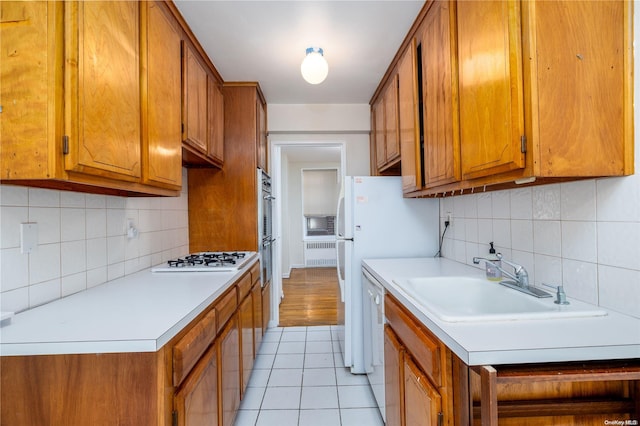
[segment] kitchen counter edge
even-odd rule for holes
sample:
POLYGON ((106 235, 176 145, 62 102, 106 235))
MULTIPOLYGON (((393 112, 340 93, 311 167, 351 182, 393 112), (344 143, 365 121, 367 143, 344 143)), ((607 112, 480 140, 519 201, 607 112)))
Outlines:
POLYGON ((413 259, 363 259, 363 266, 380 282, 387 292, 391 294, 457 356, 469 366, 584 361, 618 359, 640 359, 640 319, 621 314, 606 308, 608 316, 599 318, 560 320, 539 320, 512 322, 490 322, 470 324, 448 323, 438 319, 395 283, 393 279, 421 276, 467 276, 484 277, 484 271, 458 262, 441 258, 428 259, 422 258, 413 259), (597 340, 590 334, 583 345, 562 346, 562 338, 555 338, 548 321, 562 321, 563 327, 580 331, 582 327, 597 321, 606 321, 602 328, 617 334, 620 330, 636 330, 636 336, 628 335, 628 342, 622 335, 616 344, 593 344, 597 340), (539 327, 540 331, 538 335, 547 336, 544 341, 530 346, 511 347, 509 341, 525 323, 528 330, 539 327), (478 333, 488 333, 495 329, 491 338, 497 341, 496 333, 503 337, 504 344, 491 348, 479 348, 469 341, 478 339, 478 333))
POLYGON ((0 356, 45 355, 110 353, 156 352, 178 334, 228 290, 240 277, 249 271, 259 257, 257 253, 239 270, 231 272, 197 272, 155 273, 149 268, 28 310, 16 314, 9 325, 0 328, 0 356), (127 321, 137 325, 142 316, 150 327, 132 331, 126 327, 127 321), (74 310, 89 314, 85 324, 80 318, 72 318, 74 310), (143 300, 145 294, 156 290, 153 300, 143 300), (67 337, 62 329, 67 322, 71 322, 67 337), (114 313, 101 313, 110 307, 111 301, 114 313), (132 306, 137 306, 139 311, 126 311, 132 306), (91 315, 92 306, 99 311, 95 315, 91 315), (175 309, 171 310, 171 300, 178 302, 174 304, 175 309), (51 338, 47 338, 47 329, 52 331, 51 338), (79 329, 93 327, 97 331, 79 329))

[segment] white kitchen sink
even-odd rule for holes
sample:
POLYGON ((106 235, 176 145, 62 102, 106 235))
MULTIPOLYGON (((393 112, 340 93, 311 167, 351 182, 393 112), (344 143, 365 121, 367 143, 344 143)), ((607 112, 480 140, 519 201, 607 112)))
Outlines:
POLYGON ((418 303, 440 319, 447 322, 498 321, 537 320, 579 317, 603 316, 607 314, 605 310, 582 302, 571 300, 569 305, 559 305, 554 303, 555 298, 540 299, 503 286, 498 283, 479 278, 460 276, 449 276, 447 277, 427 277, 399 279, 393 281, 399 286, 418 303))

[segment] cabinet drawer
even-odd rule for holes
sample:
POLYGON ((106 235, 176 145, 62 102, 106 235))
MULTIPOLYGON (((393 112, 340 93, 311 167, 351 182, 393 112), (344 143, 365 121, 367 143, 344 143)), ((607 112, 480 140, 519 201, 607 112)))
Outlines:
POLYGON ((224 327, 225 323, 229 320, 236 310, 237 306, 236 292, 236 288, 234 285, 227 293, 222 296, 215 306, 217 317, 217 331, 219 332, 224 327))
POLYGON ((191 370, 215 338, 217 333, 216 324, 216 313, 215 309, 211 309, 199 322, 192 327, 187 334, 174 345, 173 350, 173 385, 178 386, 191 370))
POLYGON ((441 369, 440 366, 442 348, 437 338, 416 321, 412 315, 408 312, 391 296, 387 294, 385 296, 385 315, 391 327, 403 344, 412 355, 416 362, 424 372, 437 387, 442 385, 441 369))
POLYGON ((244 299, 249 293, 251 289, 252 285, 251 273, 247 273, 237 282, 238 294, 238 298, 241 303, 244 299))
POLYGON ((251 268, 250 274, 251 274, 252 279, 252 283, 256 283, 255 282, 260 280, 260 262, 256 262, 251 268))

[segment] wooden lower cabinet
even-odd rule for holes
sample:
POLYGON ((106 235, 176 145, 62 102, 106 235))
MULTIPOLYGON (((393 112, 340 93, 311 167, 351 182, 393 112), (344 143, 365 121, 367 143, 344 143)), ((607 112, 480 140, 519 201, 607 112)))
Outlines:
POLYGON ((194 426, 215 425, 218 421, 218 367, 217 346, 213 344, 199 362, 180 390, 176 393, 174 401, 174 415, 176 419, 176 426, 194 426), (211 401, 217 401, 213 405, 211 401))
POLYGON ((405 403, 405 425, 418 426, 440 425, 443 417, 442 408, 442 399, 438 390, 429 380, 412 359, 411 357, 405 354, 403 363, 404 377, 403 387, 405 403))
POLYGON ((251 294, 253 304, 254 338, 255 345, 254 346, 254 357, 258 355, 258 350, 262 342, 263 330, 263 313, 262 290, 259 279, 258 281, 254 283, 251 294))
POLYGON ((249 293, 241 303, 239 309, 239 326, 241 342, 241 357, 242 361, 241 372, 241 393, 244 397, 244 392, 248 384, 249 379, 253 367, 254 357, 254 332, 253 309, 253 302, 251 293, 249 293))
POLYGON ((63 425, 68 426, 155 425, 170 426, 171 410, 163 392, 171 385, 162 379, 164 350, 157 353, 71 354, 64 355, 0 356, 0 426, 11 426, 63 425))
POLYGON ((385 314, 388 322, 385 328, 385 348, 386 426, 452 425, 461 426, 536 426, 540 425, 595 426, 616 420, 631 424, 640 419, 640 359, 505 365, 468 366, 455 355, 390 294, 385 296, 385 314))
POLYGON ((222 426, 232 426, 240 403, 240 356, 239 335, 236 316, 235 314, 227 324, 219 338, 219 356, 221 365, 218 371, 219 375, 219 420, 218 424, 222 426))
POLYGON ((20 356, 0 356, 0 426, 29 426, 52 425, 79 426, 110 426, 114 425, 139 426, 232 426, 239 408, 241 397, 241 387, 250 376, 255 354, 259 349, 259 344, 254 346, 254 333, 262 334, 262 312, 254 319, 254 298, 262 299, 258 267, 257 260, 251 269, 170 341, 156 352, 79 354, 20 356), (254 290, 237 290, 246 285, 248 275, 254 290), (243 295, 244 300, 237 304, 237 294, 243 295))
MULTIPOLYGON (((441 391, 446 393, 446 389, 440 388, 433 384, 421 368, 416 363, 389 325, 385 327, 385 382, 386 426, 440 426, 444 424, 445 416, 443 410, 441 391)), ((451 415, 446 417, 451 420, 451 415)))
POLYGON ((403 424, 404 410, 404 396, 402 383, 404 383, 402 364, 404 351, 398 339, 389 326, 385 326, 384 343, 385 377, 385 400, 386 426, 399 426, 403 424))

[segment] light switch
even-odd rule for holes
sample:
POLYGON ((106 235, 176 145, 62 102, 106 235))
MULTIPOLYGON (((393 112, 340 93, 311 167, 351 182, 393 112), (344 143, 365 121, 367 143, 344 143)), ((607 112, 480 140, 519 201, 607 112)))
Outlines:
POLYGON ((21 253, 26 254, 30 253, 37 249, 38 243, 38 224, 34 222, 29 222, 25 223, 20 223, 20 233, 21 253))

